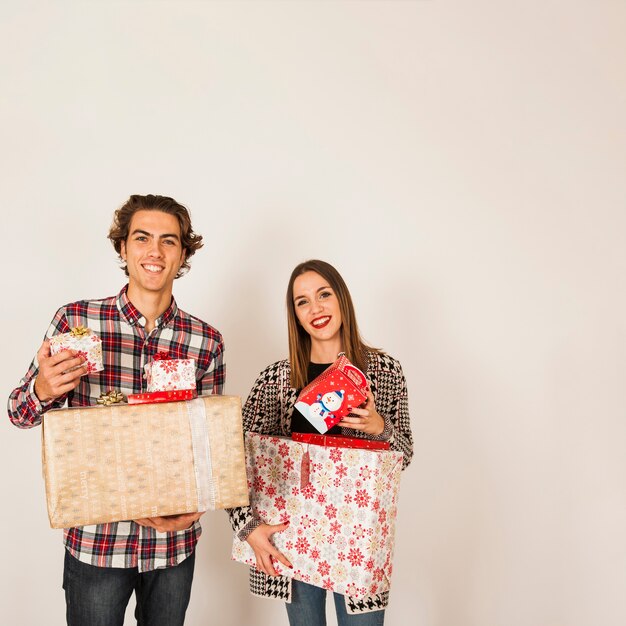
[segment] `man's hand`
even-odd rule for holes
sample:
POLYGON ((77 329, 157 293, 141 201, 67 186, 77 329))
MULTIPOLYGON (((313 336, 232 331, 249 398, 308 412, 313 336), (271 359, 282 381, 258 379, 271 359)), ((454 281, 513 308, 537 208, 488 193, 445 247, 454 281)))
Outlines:
POLYGON ((179 531, 187 529, 205 513, 203 512, 189 513, 176 515, 138 519, 134 520, 139 525, 152 528, 160 532, 168 532, 179 531))
POLYGON ((292 569, 292 566, 283 554, 278 551, 271 542, 270 538, 272 534, 286 530, 288 526, 289 522, 275 525, 261 524, 247 536, 247 541, 254 551, 257 560, 256 567, 258 570, 272 576, 278 575, 271 560, 275 559, 287 567, 292 569))
POLYGON ((34 391, 40 401, 45 402, 55 399, 71 391, 77 387, 81 377, 87 370, 87 361, 81 357, 76 357, 74 352, 66 350, 51 356, 49 342, 46 338, 38 352, 37 356, 39 371, 34 383, 34 391))

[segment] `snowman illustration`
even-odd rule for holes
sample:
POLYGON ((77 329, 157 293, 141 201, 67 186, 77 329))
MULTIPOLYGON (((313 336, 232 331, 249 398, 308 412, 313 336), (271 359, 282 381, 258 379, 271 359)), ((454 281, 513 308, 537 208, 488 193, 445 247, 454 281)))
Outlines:
POLYGON ((315 402, 310 405, 301 401, 297 402, 295 406, 311 423, 320 433, 326 432, 329 428, 333 426, 333 421, 336 417, 336 413, 341 407, 343 402, 345 390, 334 390, 322 394, 318 394, 315 402))

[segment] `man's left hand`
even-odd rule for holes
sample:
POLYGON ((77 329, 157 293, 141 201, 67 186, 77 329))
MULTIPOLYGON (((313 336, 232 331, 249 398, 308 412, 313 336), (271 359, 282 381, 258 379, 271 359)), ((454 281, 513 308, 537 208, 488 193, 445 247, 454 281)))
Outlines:
POLYGON ((133 520, 139 525, 152 528, 160 532, 168 532, 179 531, 187 529, 202 516, 205 512, 198 512, 196 513, 189 513, 169 516, 145 518, 133 520))

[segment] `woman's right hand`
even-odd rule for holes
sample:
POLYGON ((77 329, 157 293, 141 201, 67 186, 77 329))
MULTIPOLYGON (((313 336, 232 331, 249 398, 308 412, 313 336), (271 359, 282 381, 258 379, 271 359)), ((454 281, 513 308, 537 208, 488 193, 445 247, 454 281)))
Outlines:
POLYGON ((287 567, 292 569, 292 566, 283 554, 275 548, 270 539, 273 534, 277 532, 281 532, 287 529, 289 522, 275 525, 262 524, 249 534, 246 540, 253 549, 256 557, 256 566, 258 570, 268 575, 274 576, 278 575, 273 565, 272 559, 275 559, 287 567))

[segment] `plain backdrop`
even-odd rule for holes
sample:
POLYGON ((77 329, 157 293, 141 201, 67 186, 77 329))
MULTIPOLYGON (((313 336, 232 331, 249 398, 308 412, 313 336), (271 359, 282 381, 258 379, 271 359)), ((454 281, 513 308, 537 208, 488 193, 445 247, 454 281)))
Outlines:
MULTIPOLYGON (((4 0, 0 6, 0 131, 2 226, 1 382, 6 397, 25 372, 57 307, 72 300, 113 295, 125 282, 107 235, 113 211, 132 193, 168 194, 187 205, 206 243, 174 290, 180 306, 222 330, 227 345, 227 393, 246 396, 260 369, 287 354, 284 292, 291 268, 306 258, 318 257, 337 265, 352 291, 363 336, 402 361, 408 382, 416 454, 402 481, 388 626, 622 626, 626 621, 626 353, 626 4, 617 0, 274 2, 97 1, 36 3, 4 0)), ((61 532, 48 529, 40 461, 40 429, 20 432, 4 419, 0 438, 2 489, 1 623, 22 626, 64 624, 61 532)), ((247 594, 247 568, 230 561, 230 530, 224 512, 205 514, 188 626, 287 624, 283 605, 247 594)))

